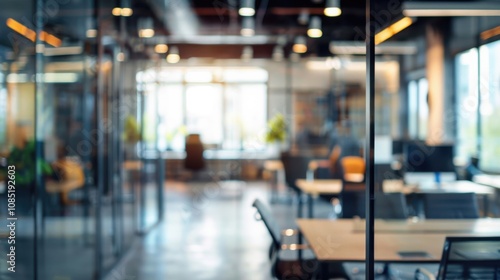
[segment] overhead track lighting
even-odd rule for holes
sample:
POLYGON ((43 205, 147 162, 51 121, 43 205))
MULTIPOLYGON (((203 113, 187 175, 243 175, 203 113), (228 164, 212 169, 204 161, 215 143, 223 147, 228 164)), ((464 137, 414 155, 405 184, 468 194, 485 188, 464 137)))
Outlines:
MULTIPOLYGON (((417 53, 417 47, 415 42, 386 42, 385 44, 379 45, 375 47, 375 54, 381 54, 404 55, 413 55, 417 53)), ((362 55, 366 54, 366 45, 364 42, 356 41, 331 41, 329 47, 329 49, 332 54, 339 55, 362 55)))
POLYGON ((139 37, 144 38, 149 38, 153 37, 155 33, 154 28, 153 20, 150 18, 140 18, 138 21, 138 33, 139 37))
POLYGON ((410 26, 413 22, 413 20, 409 17, 404 17, 376 34, 375 37, 375 44, 377 45, 387 40, 396 34, 400 32, 410 26))
POLYGON ((239 15, 242 16, 253 16, 255 13, 255 0, 241 0, 241 5, 239 11, 239 15))
POLYGON ((457 16, 500 16, 500 1, 489 1, 467 2, 404 2, 402 5, 404 15, 412 17, 434 17, 457 16))
POLYGON ((297 36, 294 43, 293 47, 292 47, 294 52, 297 53, 303 53, 307 52, 306 38, 303 36, 297 36))
POLYGON ((240 32, 242 36, 249 37, 255 35, 255 19, 252 17, 244 17, 242 21, 242 27, 240 32))
POLYGON ((321 23, 321 18, 317 16, 313 16, 310 21, 309 28, 307 31, 308 36, 312 38, 318 38, 322 36, 321 23))
POLYGON ((342 12, 340 6, 340 0, 327 0, 326 5, 324 11, 325 16, 331 17, 335 17, 340 16, 342 12))
POLYGON ((178 48, 175 46, 174 46, 170 48, 170 51, 166 58, 167 62, 170 63, 174 64, 179 62, 180 61, 180 57, 178 48))

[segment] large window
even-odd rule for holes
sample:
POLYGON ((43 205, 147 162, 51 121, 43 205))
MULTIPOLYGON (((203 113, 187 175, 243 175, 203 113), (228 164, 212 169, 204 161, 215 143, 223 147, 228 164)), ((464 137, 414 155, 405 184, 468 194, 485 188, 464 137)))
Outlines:
POLYGON ((160 149, 184 150, 185 134, 196 133, 200 134, 203 142, 215 148, 230 149, 258 150, 264 148, 263 136, 266 129, 267 109, 267 88, 268 72, 262 69, 253 67, 235 68, 201 67, 177 68, 149 69, 139 73, 137 77, 139 89, 151 94, 157 94, 158 104, 147 104, 146 106, 158 106, 159 110, 158 142, 160 149))
POLYGON ((500 58, 500 40, 481 46, 479 50, 475 48, 459 54, 456 58, 457 102, 457 155, 465 160, 472 155, 478 155, 480 158, 480 167, 487 170, 498 171, 500 164, 498 160, 500 157, 500 126, 498 120, 500 117, 500 111, 495 109, 500 107, 500 68, 496 65, 500 58), (478 106, 478 88, 480 91, 480 106, 478 106), (481 150, 479 156, 477 148, 479 144, 481 150), (480 124, 480 130, 478 130, 478 124, 480 124))
POLYGON ((465 161, 471 156, 475 156, 477 145, 477 113, 478 99, 477 95, 478 89, 477 85, 478 71, 478 56, 477 49, 472 49, 458 55, 456 59, 457 70, 456 73, 456 88, 457 92, 456 96, 457 124, 456 156, 462 160, 460 161, 465 161))
POLYGON ((428 82, 426 78, 420 78, 422 79, 410 81, 408 85, 408 114, 409 116, 408 131, 410 138, 425 140, 427 135, 428 121, 428 116, 429 114, 427 98, 428 98, 428 82))

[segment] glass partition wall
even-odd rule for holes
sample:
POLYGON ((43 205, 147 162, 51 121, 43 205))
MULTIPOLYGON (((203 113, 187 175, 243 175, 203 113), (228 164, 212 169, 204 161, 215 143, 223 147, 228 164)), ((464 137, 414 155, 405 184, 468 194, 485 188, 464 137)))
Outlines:
POLYGON ((144 120, 149 119, 139 105, 146 100, 144 92, 138 93, 135 84, 124 83, 127 70, 122 56, 126 51, 126 34, 123 23, 127 19, 114 17, 111 12, 114 1, 81 1, 77 3, 68 1, 23 0, 3 2, 0 14, 0 177, 0 220, 14 222, 16 228, 1 227, 0 251, 3 256, 12 255, 10 264, 2 261, 0 279, 102 279, 115 265, 131 246, 134 237, 159 221, 162 201, 162 164, 158 156, 150 151, 156 148, 144 142, 144 120), (8 236, 15 236, 15 241, 9 242, 8 236))

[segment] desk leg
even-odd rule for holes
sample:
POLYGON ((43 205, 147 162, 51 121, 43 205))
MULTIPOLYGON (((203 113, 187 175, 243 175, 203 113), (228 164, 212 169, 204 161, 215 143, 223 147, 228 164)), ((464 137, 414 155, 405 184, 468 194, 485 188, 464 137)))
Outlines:
POLYGON ((308 210, 309 218, 313 218, 313 198, 311 194, 308 194, 308 210))
POLYGON ((319 277, 323 280, 328 280, 329 278, 329 267, 328 262, 319 262, 320 267, 320 271, 321 277, 319 277))
POLYGON ((298 192, 298 211, 297 216, 298 218, 302 218, 302 210, 303 206, 302 197, 302 192, 298 192))
POLYGON ((484 217, 488 217, 489 215, 489 196, 486 194, 484 194, 483 197, 483 215, 484 217))

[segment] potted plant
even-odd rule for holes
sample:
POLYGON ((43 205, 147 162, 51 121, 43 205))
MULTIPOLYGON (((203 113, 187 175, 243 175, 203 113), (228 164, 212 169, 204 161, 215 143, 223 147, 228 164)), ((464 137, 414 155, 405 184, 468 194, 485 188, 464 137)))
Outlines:
MULTIPOLYGON (((24 141, 12 148, 7 158, 6 166, 15 166, 15 185, 17 206, 19 214, 26 214, 32 206, 31 200, 33 195, 36 177, 37 167, 44 177, 48 177, 53 174, 53 170, 50 164, 45 160, 36 158, 36 153, 35 149, 36 143, 33 139, 28 141, 24 141)), ((3 167, 0 173, 2 173, 0 177, 7 178, 7 168, 3 167)))
POLYGON ((125 145, 125 149, 126 157, 127 159, 134 158, 136 155, 136 146, 137 144, 141 139, 140 129, 135 117, 131 115, 129 115, 125 120, 123 136, 123 138, 125 145))
POLYGON ((286 122, 284 117, 281 113, 277 113, 273 118, 268 121, 268 129, 266 133, 265 140, 268 143, 272 144, 275 146, 277 145, 281 150, 281 145, 286 139, 287 134, 286 131, 287 127, 286 122))

